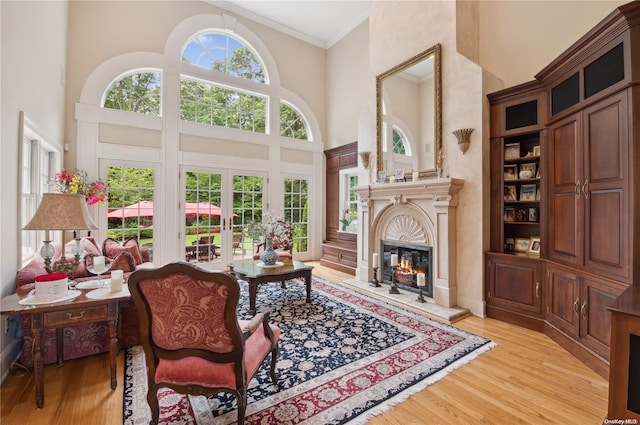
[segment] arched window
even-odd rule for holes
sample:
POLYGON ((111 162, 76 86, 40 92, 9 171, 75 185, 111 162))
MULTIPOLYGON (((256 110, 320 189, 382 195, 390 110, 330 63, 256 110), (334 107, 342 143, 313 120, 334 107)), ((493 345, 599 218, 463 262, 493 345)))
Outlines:
POLYGON ((406 136, 397 126, 393 126, 392 134, 393 140, 393 148, 392 150, 394 154, 398 154, 402 155, 411 156, 412 155, 410 145, 406 136))
POLYGON ((309 140, 308 124, 300 112, 297 111, 293 106, 281 101, 280 106, 280 135, 286 137, 302 140, 309 140))
POLYGON ((246 44, 227 34, 215 32, 208 32, 196 36, 189 41, 183 51, 182 56, 182 61, 195 65, 202 68, 220 71, 237 77, 264 83, 265 79, 264 67, 250 48, 246 44))
POLYGON ((105 108, 134 112, 142 114, 159 116, 161 108, 161 82, 160 73, 154 72, 137 71, 127 75, 114 82, 108 89, 105 96, 103 104, 105 108))

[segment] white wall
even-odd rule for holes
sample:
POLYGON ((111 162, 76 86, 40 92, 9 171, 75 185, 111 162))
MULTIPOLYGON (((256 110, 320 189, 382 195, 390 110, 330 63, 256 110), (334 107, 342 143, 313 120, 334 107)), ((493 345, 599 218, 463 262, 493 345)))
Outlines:
POLYGON ((480 1, 480 63, 488 71, 496 75, 505 82, 505 88, 533 80, 536 73, 540 71, 617 7, 628 2, 623 0, 587 1, 480 1))
MULTIPOLYGON (((63 143, 63 135, 67 13, 68 7, 67 1, 1 1, 0 5, 1 15, 1 93, 0 188, 0 291, 2 297, 14 292, 14 280, 19 264, 18 230, 20 223, 15 206, 18 199, 17 178, 18 174, 19 118, 20 111, 24 111, 38 128, 39 133, 54 143, 63 143)), ((10 334, 4 334, 4 315, 0 327, 1 372, 3 378, 6 374, 11 353, 15 326, 10 334)))

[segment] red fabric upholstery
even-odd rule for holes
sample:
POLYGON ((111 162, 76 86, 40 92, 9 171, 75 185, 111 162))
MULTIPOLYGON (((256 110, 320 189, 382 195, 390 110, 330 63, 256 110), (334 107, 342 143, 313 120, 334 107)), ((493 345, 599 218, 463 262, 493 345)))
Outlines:
MULTIPOLYGON (((156 382, 166 382, 181 385, 195 384, 207 387, 218 387, 234 389, 236 385, 233 363, 213 363, 198 357, 187 357, 179 360, 165 360, 161 359, 156 369, 156 382)), ((269 340, 265 338, 264 331, 261 326, 249 339, 246 344, 245 358, 245 378, 248 382, 262 364, 264 353, 271 350, 269 340)), ((280 334, 280 329, 273 325, 270 326, 277 340, 280 334)))
POLYGON ((208 395, 223 391, 231 391, 236 395, 238 406, 238 424, 242 425, 247 402, 246 394, 248 383, 267 356, 271 353, 271 380, 276 383, 275 369, 280 331, 276 326, 268 323, 268 315, 260 314, 250 321, 238 321, 237 314, 240 291, 237 279, 228 273, 206 270, 185 262, 175 262, 156 269, 137 269, 129 278, 129 289, 140 316, 142 343, 147 361, 148 375, 148 400, 152 415, 151 423, 157 423, 159 415, 157 393, 160 387, 168 387, 180 393, 208 395))

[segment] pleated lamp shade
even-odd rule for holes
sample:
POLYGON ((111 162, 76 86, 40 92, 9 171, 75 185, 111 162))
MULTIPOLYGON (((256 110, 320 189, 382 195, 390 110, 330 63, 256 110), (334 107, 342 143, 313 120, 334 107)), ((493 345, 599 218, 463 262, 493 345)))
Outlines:
POLYGON ((87 206, 86 200, 84 195, 79 195, 59 193, 45 193, 39 206, 36 212, 27 225, 23 227, 23 230, 92 230, 99 228, 92 219, 87 206))

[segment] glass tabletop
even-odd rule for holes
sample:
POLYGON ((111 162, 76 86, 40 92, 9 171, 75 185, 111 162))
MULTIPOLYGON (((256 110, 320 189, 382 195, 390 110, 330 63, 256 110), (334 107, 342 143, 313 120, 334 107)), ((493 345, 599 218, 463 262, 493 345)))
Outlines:
POLYGON ((233 269, 233 271, 244 275, 251 278, 266 275, 274 275, 291 273, 292 271, 305 270, 312 270, 314 266, 309 266, 300 261, 295 260, 290 264, 285 264, 273 266, 264 266, 260 260, 247 259, 249 260, 243 260, 235 261, 228 266, 233 269))

